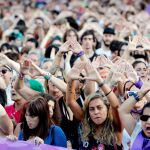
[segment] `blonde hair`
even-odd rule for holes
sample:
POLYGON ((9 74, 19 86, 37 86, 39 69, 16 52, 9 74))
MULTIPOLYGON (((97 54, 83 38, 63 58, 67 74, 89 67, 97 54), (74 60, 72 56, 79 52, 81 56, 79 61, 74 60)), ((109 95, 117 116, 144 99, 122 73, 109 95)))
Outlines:
POLYGON ((114 131, 113 118, 111 114, 111 107, 110 107, 108 102, 106 96, 104 96, 101 92, 99 93, 95 93, 90 95, 87 99, 84 106, 84 110, 85 114, 84 119, 82 123, 82 141, 87 141, 89 140, 89 136, 93 136, 93 138, 99 142, 99 143, 107 145, 113 145, 115 137, 114 131), (106 119, 99 127, 95 125, 93 121, 90 119, 89 112, 89 103, 93 100, 95 99, 98 98, 102 100, 106 106, 107 108, 107 117, 106 119))

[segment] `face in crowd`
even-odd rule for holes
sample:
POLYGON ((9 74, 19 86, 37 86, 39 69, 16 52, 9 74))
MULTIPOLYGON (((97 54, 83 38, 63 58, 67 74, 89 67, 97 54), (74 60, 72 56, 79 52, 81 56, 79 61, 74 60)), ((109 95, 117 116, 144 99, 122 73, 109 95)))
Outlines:
POLYGON ((144 106, 143 111, 143 112, 140 118, 140 119, 142 123, 142 128, 145 135, 149 138, 150 138, 150 103, 148 103, 144 106))
POLYGON ((96 98, 92 99, 89 103, 89 116, 93 123, 97 125, 101 125, 105 121, 107 117, 108 109, 106 105, 104 103, 100 98, 96 98))

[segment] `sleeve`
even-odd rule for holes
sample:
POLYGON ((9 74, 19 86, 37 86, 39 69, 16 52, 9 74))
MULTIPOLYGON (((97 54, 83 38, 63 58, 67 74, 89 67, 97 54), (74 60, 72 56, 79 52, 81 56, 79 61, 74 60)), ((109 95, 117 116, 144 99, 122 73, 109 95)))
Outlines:
POLYGON ((23 132, 21 130, 19 133, 18 140, 23 140, 23 132))
POLYGON ((0 103, 0 117, 4 116, 5 114, 6 116, 6 112, 2 105, 0 103))
POLYGON ((65 135, 63 131, 60 127, 56 126, 55 125, 54 132, 54 145, 57 146, 63 147, 67 147, 67 140, 65 135))

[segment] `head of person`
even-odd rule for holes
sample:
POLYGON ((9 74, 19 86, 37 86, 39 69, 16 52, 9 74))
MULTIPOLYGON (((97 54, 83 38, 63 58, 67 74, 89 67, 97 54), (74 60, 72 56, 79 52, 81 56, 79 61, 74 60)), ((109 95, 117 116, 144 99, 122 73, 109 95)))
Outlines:
POLYGON ((143 80, 148 79, 148 67, 144 61, 142 61, 138 60, 140 61, 135 61, 132 65, 135 70, 136 71, 138 76, 143 80))
POLYGON ((52 68, 53 59, 47 58, 46 57, 42 63, 41 68, 46 71, 50 71, 51 66, 52 68))
POLYGON ((56 55, 59 50, 59 47, 55 45, 49 45, 46 49, 44 56, 45 54, 45 58, 53 58, 55 56, 52 56, 53 54, 56 55))
POLYGON ((140 117, 141 123, 142 121, 142 129, 145 135, 149 138, 150 138, 150 102, 149 102, 143 107, 142 111, 142 115, 140 117))
POLYGON ((105 96, 101 93, 94 93, 89 96, 85 102, 85 106, 84 110, 85 114, 83 124, 83 138, 86 139, 87 139, 91 132, 93 132, 93 135, 95 139, 98 139, 98 137, 101 137, 102 141, 99 141, 105 143, 105 144, 109 144, 113 142, 114 137, 114 133, 113 124, 112 125, 113 120, 112 116, 110 112, 109 105, 105 96))
POLYGON ((109 47, 110 43, 114 40, 115 34, 115 32, 113 28, 110 28, 108 27, 104 29, 103 34, 103 41, 105 46, 109 47))
POLYGON ((33 50, 37 48, 38 48, 39 44, 37 40, 35 38, 31 38, 29 39, 28 39, 25 45, 27 47, 31 50, 33 50))
POLYGON ((40 53, 38 51, 34 50, 33 50, 29 52, 27 58, 31 60, 38 66, 40 65, 40 53))
POLYGON ((44 98, 47 102, 49 107, 49 113, 50 117, 52 120, 52 122, 53 120, 55 124, 59 124, 60 122, 60 118, 58 110, 57 106, 58 108, 58 104, 57 104, 55 99, 50 95, 46 93, 39 93, 40 96, 44 98))
MULTIPOLYGON (((63 96, 62 91, 57 88, 53 83, 49 82, 48 83, 48 90, 50 95, 56 99, 58 99, 62 97, 63 96)), ((58 76, 58 78, 59 78, 59 77, 58 76)))
POLYGON ((112 59, 116 58, 118 56, 122 56, 123 53, 125 49, 125 47, 127 44, 127 43, 120 41, 114 40, 110 43, 109 47, 112 53, 112 59))
POLYGON ((24 140, 28 140, 30 136, 37 136, 43 139, 48 135, 48 131, 51 124, 51 122, 49 112, 49 107, 47 102, 43 97, 39 96, 34 96, 31 101, 26 104, 25 105, 22 118, 22 127, 21 125, 23 132, 24 136, 24 140))
POLYGON ((70 28, 72 29, 68 29, 64 34, 63 38, 63 42, 66 42, 67 40, 71 40, 70 39, 79 41, 79 38, 77 32, 74 28, 70 28))
POLYGON ((81 41, 82 47, 85 52, 88 51, 93 51, 94 50, 97 43, 97 41, 96 37, 94 33, 94 30, 87 30, 82 34, 81 39, 81 41))
POLYGON ((44 23, 44 19, 41 17, 36 17, 34 20, 36 26, 39 27, 43 27, 44 23))
POLYGON ((11 84, 13 76, 13 71, 11 67, 10 69, 10 67, 6 65, 2 65, 1 67, 0 65, 0 75, 4 82, 7 88, 9 84, 11 84))

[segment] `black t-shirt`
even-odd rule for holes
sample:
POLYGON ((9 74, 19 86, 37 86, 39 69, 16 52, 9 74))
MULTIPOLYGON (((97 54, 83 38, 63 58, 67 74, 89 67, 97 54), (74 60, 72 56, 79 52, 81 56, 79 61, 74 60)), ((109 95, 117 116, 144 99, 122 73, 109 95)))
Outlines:
POLYGON ((97 143, 97 139, 96 141, 92 136, 91 138, 90 136, 89 141, 82 142, 81 148, 79 149, 84 150, 123 150, 122 146, 120 146, 114 143, 114 145, 105 145, 98 142, 97 143))

